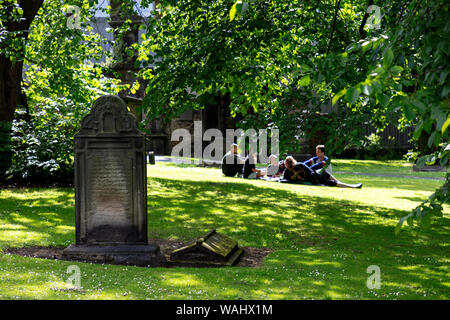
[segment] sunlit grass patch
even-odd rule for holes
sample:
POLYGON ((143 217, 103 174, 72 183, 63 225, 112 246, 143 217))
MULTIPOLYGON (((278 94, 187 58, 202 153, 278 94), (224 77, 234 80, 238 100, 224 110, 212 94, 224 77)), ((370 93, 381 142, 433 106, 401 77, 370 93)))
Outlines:
POLYGON ((332 165, 333 171, 352 173, 353 172, 375 174, 398 175, 422 177, 438 177, 442 178, 445 177, 445 172, 437 172, 415 171, 413 169, 414 164, 410 162, 399 160, 387 160, 383 161, 367 160, 339 159, 332 160, 332 165))

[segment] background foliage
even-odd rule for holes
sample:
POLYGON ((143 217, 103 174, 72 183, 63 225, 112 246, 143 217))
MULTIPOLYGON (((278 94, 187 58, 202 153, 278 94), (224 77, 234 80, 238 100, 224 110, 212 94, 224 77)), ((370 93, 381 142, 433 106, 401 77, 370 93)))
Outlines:
MULTIPOLYGON (((105 76, 105 67, 96 61, 109 53, 103 50, 101 43, 106 41, 93 31, 87 22, 91 20, 95 11, 95 3, 86 1, 73 1, 70 5, 77 5, 80 9, 79 18, 80 28, 68 28, 68 14, 69 8, 65 1, 45 1, 33 21, 23 51, 25 63, 24 91, 27 97, 28 108, 18 108, 12 126, 12 163, 6 175, 14 182, 71 183, 73 179, 73 137, 77 132, 80 121, 88 112, 93 101, 101 95, 109 93, 117 93, 120 87, 117 80, 105 76)), ((13 59, 20 59, 19 54, 13 59)))

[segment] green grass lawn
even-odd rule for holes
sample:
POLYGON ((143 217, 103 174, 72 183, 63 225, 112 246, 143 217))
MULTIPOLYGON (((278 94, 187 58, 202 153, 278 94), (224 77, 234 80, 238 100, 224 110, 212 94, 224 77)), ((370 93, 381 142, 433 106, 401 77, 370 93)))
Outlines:
MULTIPOLYGON (((404 227, 399 236, 394 236, 394 228, 399 218, 415 207, 438 187, 443 181, 335 174, 342 181, 352 183, 363 182, 363 189, 350 189, 288 184, 223 177, 220 170, 215 168, 199 168, 160 163, 148 167, 148 186, 149 238, 188 240, 202 235, 212 228, 237 240, 241 246, 268 247, 274 250, 259 268, 230 267, 220 268, 149 268, 92 264, 31 258, 0 253, 0 299, 353 299, 450 299, 449 257, 450 221, 450 206, 445 206, 444 218, 434 220, 431 231, 421 231, 416 228, 404 227), (381 289, 367 289, 366 282, 369 276, 366 268, 375 264, 381 269, 381 289), (74 264, 80 267, 82 291, 65 284, 68 278, 67 267, 74 264)), ((32 246, 67 246, 74 242, 74 195, 72 189, 0 189, 0 248, 32 246)), ((370 172, 393 174, 409 170, 403 161, 385 163, 370 161, 339 160, 333 171, 359 171, 362 166, 370 172)), ((431 176, 426 173, 414 172, 414 176, 431 176)))
POLYGON ((397 160, 377 161, 371 160, 357 160, 341 159, 333 160, 332 158, 333 171, 350 173, 353 172, 376 174, 394 175, 411 176, 424 177, 445 178, 445 172, 421 172, 413 171, 413 163, 405 161, 397 160))

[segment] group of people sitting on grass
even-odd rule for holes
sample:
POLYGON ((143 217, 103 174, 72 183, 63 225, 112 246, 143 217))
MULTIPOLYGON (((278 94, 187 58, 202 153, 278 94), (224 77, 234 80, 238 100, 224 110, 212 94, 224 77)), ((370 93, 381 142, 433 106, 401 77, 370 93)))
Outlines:
POLYGON ((286 157, 286 159, 279 161, 276 155, 269 156, 269 164, 267 168, 261 169, 256 169, 256 153, 251 150, 246 158, 238 156, 238 144, 232 144, 229 152, 225 154, 222 160, 222 171, 225 176, 232 177, 238 176, 247 179, 263 179, 267 180, 291 183, 301 183, 352 188, 361 188, 363 184, 348 184, 341 182, 332 175, 327 169, 327 163, 329 163, 329 159, 325 154, 325 145, 318 145, 316 148, 316 156, 311 158, 304 162, 298 162, 291 156, 286 157))

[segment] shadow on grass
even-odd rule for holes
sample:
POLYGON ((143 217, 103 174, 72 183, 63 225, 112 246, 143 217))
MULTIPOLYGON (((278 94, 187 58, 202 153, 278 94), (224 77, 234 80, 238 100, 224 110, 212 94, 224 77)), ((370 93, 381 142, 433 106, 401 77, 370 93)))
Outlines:
MULTIPOLYGON (((214 227, 236 236, 241 236, 255 246, 263 245, 262 240, 253 235, 266 235, 266 239, 287 245, 305 238, 317 237, 330 239, 335 238, 360 238, 362 242, 378 242, 380 234, 386 237, 386 241, 399 242, 404 238, 394 236, 393 229, 399 217, 406 215, 407 211, 361 204, 346 200, 335 200, 325 197, 300 195, 294 191, 273 189, 244 183, 222 182, 217 183, 161 178, 149 178, 148 202, 150 225, 151 230, 160 230, 166 228, 183 228, 186 233, 189 229, 206 230, 214 227), (152 189, 154 183, 156 190, 152 189)), ((292 185, 292 189, 301 188, 317 188, 317 194, 320 194, 321 187, 292 185)), ((449 219, 444 218, 439 220, 448 228, 449 219)), ((433 235, 446 233, 442 229, 438 228, 433 235)))
MULTIPOLYGON (((443 294, 449 290, 442 282, 442 277, 449 279, 442 267, 448 257, 447 247, 449 240, 450 219, 442 218, 435 221, 431 231, 414 234, 409 228, 396 237, 393 230, 400 216, 404 216, 407 211, 362 204, 346 200, 336 200, 321 196, 308 196, 296 193, 296 188, 318 188, 313 186, 292 186, 292 191, 267 188, 240 182, 205 182, 157 178, 149 178, 149 230, 164 237, 177 237, 184 240, 200 236, 207 230, 215 228, 235 239, 242 245, 275 248, 275 252, 266 258, 265 267, 270 268, 285 268, 296 270, 303 284, 312 286, 306 297, 342 295, 356 286, 367 294, 368 290, 365 285, 368 276, 366 268, 373 263, 382 267, 386 290, 377 297, 375 290, 372 297, 387 298, 400 298, 398 288, 409 291, 408 295, 415 296, 417 290, 428 287, 443 294), (420 271, 413 271, 404 266, 416 266, 420 271), (405 289, 406 284, 412 284, 405 289)), ((281 297, 283 290, 290 290, 289 280, 278 289, 281 297)))
POLYGON ((26 245, 49 245, 56 246, 65 245, 70 241, 74 241, 74 231, 75 217, 73 189, 52 189, 50 194, 46 193, 50 189, 18 189, 21 197, 12 197, 0 199, 1 206, 0 213, 0 219, 4 221, 0 228, 0 247, 18 247, 26 245))
POLYGON ((387 177, 383 177, 377 176, 377 177, 365 175, 357 175, 341 173, 342 174, 335 174, 335 177, 339 180, 346 183, 363 183, 363 188, 392 189, 400 189, 405 190, 416 191, 419 185, 421 191, 433 192, 434 190, 442 185, 444 181, 438 180, 422 180, 407 178, 387 177))
POLYGON ((426 198, 420 197, 396 197, 394 198, 399 199, 408 200, 414 202, 421 202, 425 200, 426 200, 426 198))

